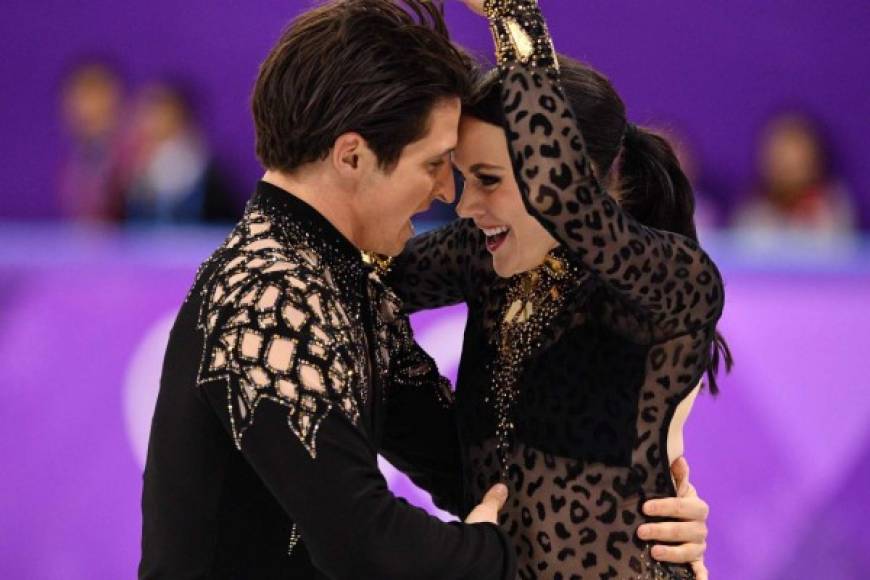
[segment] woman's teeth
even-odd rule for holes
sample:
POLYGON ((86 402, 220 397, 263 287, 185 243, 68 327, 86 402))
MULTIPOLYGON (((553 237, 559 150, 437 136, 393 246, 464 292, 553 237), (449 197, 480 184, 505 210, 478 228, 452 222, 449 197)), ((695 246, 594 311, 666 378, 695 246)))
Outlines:
POLYGON ((509 227, 501 226, 503 227, 487 228, 481 228, 486 237, 486 247, 491 252, 495 252, 500 247, 507 237, 510 230, 509 227))
POLYGON ((509 228, 505 226, 490 228, 481 228, 484 233, 487 237, 493 237, 506 232, 509 231, 509 228))

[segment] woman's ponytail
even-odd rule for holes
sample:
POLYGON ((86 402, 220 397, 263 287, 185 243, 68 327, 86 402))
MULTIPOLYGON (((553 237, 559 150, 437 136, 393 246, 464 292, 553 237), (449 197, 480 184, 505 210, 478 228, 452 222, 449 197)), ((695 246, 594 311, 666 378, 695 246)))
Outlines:
MULTIPOLYGON (((697 232, 694 223, 694 196, 692 188, 671 145, 661 136, 646 129, 628 123, 623 138, 623 147, 619 175, 620 202, 624 209, 640 222, 654 228, 679 234, 698 242, 697 232)), ((706 368, 710 392, 715 395, 719 391, 716 376, 721 362, 725 362, 725 370, 729 372, 734 363, 730 350, 722 335, 717 331, 709 352, 706 368)))
POLYGON ((678 233, 698 240, 693 219, 694 207, 694 198, 691 186, 681 167, 672 147, 663 137, 644 128, 628 124, 624 136, 620 180, 621 204, 636 219, 648 226, 678 233))

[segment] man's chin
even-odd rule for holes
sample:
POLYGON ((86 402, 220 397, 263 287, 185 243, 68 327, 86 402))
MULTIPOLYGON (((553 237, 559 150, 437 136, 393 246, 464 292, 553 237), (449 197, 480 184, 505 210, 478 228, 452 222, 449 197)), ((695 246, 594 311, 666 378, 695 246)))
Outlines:
POLYGON ((390 257, 395 257, 402 253, 411 237, 412 236, 405 236, 398 239, 392 248, 388 251, 383 254, 390 257))
POLYGON ((402 253, 410 237, 411 236, 403 236, 398 238, 397 238, 391 243, 384 243, 378 246, 377 249, 369 250, 383 257, 395 257, 402 253))
POLYGON ((409 222, 397 238, 396 243, 396 247, 394 248, 394 252, 389 254, 391 256, 395 256, 401 253, 410 239, 415 235, 415 230, 413 224, 409 222))

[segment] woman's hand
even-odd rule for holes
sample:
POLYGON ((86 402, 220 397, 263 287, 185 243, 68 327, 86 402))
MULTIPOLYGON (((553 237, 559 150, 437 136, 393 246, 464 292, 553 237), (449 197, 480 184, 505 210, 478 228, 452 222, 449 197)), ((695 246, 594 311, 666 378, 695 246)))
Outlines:
POLYGON ((480 15, 485 15, 484 6, 484 0, 461 0, 469 9, 476 13, 480 15))
POLYGON ((676 563, 690 563, 698 580, 707 580, 708 576, 703 557, 706 550, 707 527, 706 522, 709 511, 707 503, 700 499, 694 487, 688 480, 689 466, 684 458, 680 457, 672 464, 671 469, 676 483, 677 497, 652 500, 646 502, 643 507, 644 513, 658 517, 669 518, 676 521, 644 524, 638 528, 638 534, 641 540, 667 542, 680 545, 653 545, 652 556, 657 560, 676 563))

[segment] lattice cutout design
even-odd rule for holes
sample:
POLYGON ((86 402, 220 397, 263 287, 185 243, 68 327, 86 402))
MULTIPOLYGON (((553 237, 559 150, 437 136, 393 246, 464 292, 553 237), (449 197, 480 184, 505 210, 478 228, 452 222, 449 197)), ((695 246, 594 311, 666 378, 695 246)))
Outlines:
POLYGON ((198 384, 224 379, 227 384, 227 402, 235 444, 240 448, 244 432, 253 422, 257 407, 264 400, 271 400, 287 408, 287 425, 313 458, 316 454, 315 441, 320 422, 335 406, 354 424, 358 424, 360 397, 354 396, 362 373, 360 362, 365 359, 364 341, 353 326, 344 306, 338 299, 328 268, 317 253, 304 245, 289 248, 276 239, 271 220, 259 211, 248 213, 217 255, 217 263, 202 291, 200 326, 206 337, 199 371, 198 384))

